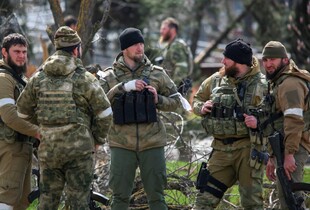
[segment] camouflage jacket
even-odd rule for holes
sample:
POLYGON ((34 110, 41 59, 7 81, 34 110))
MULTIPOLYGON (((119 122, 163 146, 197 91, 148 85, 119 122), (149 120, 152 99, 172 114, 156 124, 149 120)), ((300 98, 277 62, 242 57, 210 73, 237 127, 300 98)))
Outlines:
MULTIPOLYGON (((105 142, 105 138, 110 127, 112 112, 109 102, 103 90, 100 86, 99 81, 90 73, 85 70, 80 59, 76 58, 64 51, 58 50, 43 63, 40 71, 33 76, 20 96, 17 103, 18 111, 19 116, 27 120, 34 118, 38 121, 38 115, 45 115, 39 112, 41 103, 42 91, 47 86, 43 86, 48 79, 68 78, 68 75, 72 74, 76 75, 73 86, 70 90, 76 109, 76 116, 77 122, 75 123, 48 125, 38 123, 40 128, 41 140, 39 157, 44 158, 48 158, 50 153, 58 152, 70 156, 78 155, 88 153, 94 150, 94 144, 101 144, 105 142)), ((53 106, 66 106, 62 102, 58 100, 59 96, 54 94, 54 98, 50 99, 51 106, 45 105, 51 110, 46 110, 45 113, 51 113, 46 111, 54 110, 53 106)), ((64 84, 61 89, 65 92, 67 87, 64 84)), ((47 120, 50 118, 45 116, 47 120)))
POLYGON ((0 126, 0 139, 5 140, 9 142, 14 142, 17 132, 29 136, 33 136, 40 131, 38 131, 38 126, 32 124, 18 117, 16 107, 16 101, 23 89, 25 87, 17 81, 8 71, 15 71, 9 67, 3 60, 0 60, 0 115, 1 119, 0 126))
MULTIPOLYGON (((103 84, 104 89, 106 92, 108 97, 112 104, 115 98, 115 95, 119 93, 123 93, 122 83, 124 83, 134 79, 141 79, 146 76, 148 77, 151 86, 155 87, 157 91, 159 100, 156 106, 157 110, 166 111, 173 111, 182 105, 179 98, 176 94, 178 90, 173 82, 161 67, 153 66, 146 55, 141 63, 135 70, 131 70, 124 62, 122 52, 117 57, 112 67, 104 70, 104 78, 105 84, 103 84)), ((157 115, 158 121, 153 123, 142 123, 136 124, 136 123, 121 125, 112 124, 108 137, 110 147, 118 147, 136 151, 141 151, 152 148, 166 146, 166 131, 163 123, 157 115)))
POLYGON ((178 87, 183 79, 189 76, 191 76, 193 69, 193 57, 191 52, 189 48, 185 42, 183 40, 175 38, 172 42, 167 45, 163 50, 163 63, 160 65, 166 70, 168 74, 175 83, 178 87))
MULTIPOLYGON (((244 82, 246 84, 245 88, 244 99, 241 101, 242 105, 242 109, 245 113, 250 108, 254 108, 259 106, 263 101, 264 97, 267 92, 267 83, 264 75, 260 71, 260 67, 257 58, 254 58, 252 68, 241 78, 237 79, 220 75, 219 71, 203 81, 194 97, 193 102, 193 110, 195 114, 207 119, 212 118, 210 114, 204 115, 201 114, 201 109, 203 105, 207 100, 211 100, 213 95, 212 94, 215 88, 218 88, 218 84, 214 84, 219 81, 218 77, 225 82, 220 82, 220 86, 230 87, 235 88, 240 84, 244 82)), ((249 140, 250 137, 248 132, 244 132, 241 136, 233 132, 227 132, 234 127, 238 130, 238 124, 243 124, 239 127, 246 127, 243 121, 236 122, 238 121, 233 118, 225 119, 227 118, 215 118, 216 121, 224 123, 227 121, 226 126, 228 127, 218 130, 222 130, 222 133, 211 133, 214 137, 218 139, 233 138, 239 138, 241 137, 249 140)), ((250 141, 239 141, 234 144, 235 149, 246 146, 250 146, 250 141)), ((218 149, 225 149, 221 143, 218 149)), ((217 147, 215 144, 218 142, 213 142, 213 147, 217 147)), ((221 125, 225 127, 225 124, 221 125)), ((232 147, 229 144, 228 147, 232 147)), ((223 93, 223 99, 224 97, 225 96, 223 93)))
POLYGON ((271 98, 269 101, 265 101, 265 109, 266 113, 274 114, 279 112, 284 114, 265 128, 264 133, 266 135, 272 134, 273 130, 279 131, 284 136, 285 152, 287 154, 294 154, 299 148, 300 144, 310 152, 310 100, 309 96, 310 80, 310 75, 308 71, 299 69, 291 59, 290 64, 286 66, 270 81, 271 89, 271 98))

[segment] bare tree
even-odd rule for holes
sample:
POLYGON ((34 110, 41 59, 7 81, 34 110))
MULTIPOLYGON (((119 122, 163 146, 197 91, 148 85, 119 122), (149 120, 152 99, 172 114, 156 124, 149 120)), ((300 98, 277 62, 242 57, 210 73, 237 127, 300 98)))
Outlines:
POLYGON ((309 70, 310 68, 310 29, 309 30, 310 18, 309 13, 310 1, 308 0, 302 0, 296 2, 295 13, 295 15, 290 16, 290 21, 289 28, 294 34, 294 39, 292 39, 292 56, 298 64, 305 67, 309 70))
MULTIPOLYGON (((83 56, 87 52, 91 44, 92 39, 97 32, 103 25, 107 19, 110 11, 111 0, 105 0, 102 2, 103 10, 102 17, 100 21, 92 22, 92 18, 95 10, 96 0, 81 0, 80 4, 80 8, 78 18, 78 22, 77 31, 82 40, 83 56)), ((60 0, 49 0, 50 7, 54 18, 56 29, 51 27, 47 27, 47 32, 51 40, 53 40, 53 36, 57 28, 64 25, 64 16, 60 6, 60 0)))

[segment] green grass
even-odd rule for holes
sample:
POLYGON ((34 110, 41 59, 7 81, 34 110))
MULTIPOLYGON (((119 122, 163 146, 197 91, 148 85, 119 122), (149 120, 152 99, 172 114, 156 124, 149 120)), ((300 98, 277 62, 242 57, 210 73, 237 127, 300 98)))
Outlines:
MULTIPOLYGON (((165 191, 166 195, 166 200, 168 204, 172 204, 191 205, 194 203, 195 199, 195 192, 198 192, 197 191, 194 187, 190 190, 192 190, 193 194, 184 196, 186 195, 174 190, 167 190, 165 191)), ((225 194, 225 199, 234 204, 235 205, 240 206, 240 197, 237 184, 236 186, 235 184, 232 188, 228 189, 228 190, 225 194)), ((186 176, 188 171, 188 170, 185 169, 188 163, 176 161, 172 161, 167 163, 167 171, 173 171, 177 170, 182 166, 183 168, 179 173, 180 176, 186 176)), ((310 183, 310 167, 305 167, 304 178, 304 182, 309 183, 310 183)), ((268 200, 269 194, 270 196, 271 189, 265 188, 264 189, 264 198, 268 200)), ((226 203, 222 202, 221 202, 218 207, 217 209, 228 209, 232 206, 229 207, 226 203)), ((197 171, 196 169, 196 173, 190 175, 190 179, 194 181, 195 181, 197 175, 197 171)), ((265 174, 264 177, 264 183, 271 183, 267 178, 265 174)))
POLYGON ((304 178, 304 182, 310 183, 310 167, 305 167, 304 178))
MULTIPOLYGON (((195 181, 197 174, 198 170, 193 168, 197 167, 197 162, 193 165, 189 166, 187 162, 175 161, 168 161, 167 164, 167 174, 177 174, 177 177, 169 177, 167 182, 182 183, 179 179, 181 176, 185 177, 189 180, 195 181)), ((197 191, 194 186, 183 186, 183 189, 190 188, 190 193, 185 195, 181 191, 177 190, 165 190, 165 195, 166 193, 165 199, 168 204, 176 204, 180 205, 189 206, 193 204, 195 200, 195 195, 197 191)), ((226 192, 225 198, 230 202, 236 205, 240 205, 239 198, 238 186, 235 185, 230 189, 226 192)), ((305 167, 304 178, 304 182, 310 183, 310 167, 305 167)), ((264 189, 264 197, 267 198, 270 192, 270 189, 264 189)), ((33 203, 27 210, 35 210, 37 203, 33 203)), ((222 208, 229 208, 226 204, 222 202, 217 209, 222 208)), ((265 175, 264 177, 264 183, 270 183, 265 175)))

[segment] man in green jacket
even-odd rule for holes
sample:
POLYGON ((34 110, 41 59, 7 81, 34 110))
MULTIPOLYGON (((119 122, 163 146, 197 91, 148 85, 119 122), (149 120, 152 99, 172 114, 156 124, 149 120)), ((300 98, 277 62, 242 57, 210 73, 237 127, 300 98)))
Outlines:
POLYGON ((114 119, 108 137, 109 145, 111 149, 111 165, 109 185, 113 191, 113 198, 111 206, 111 210, 127 210, 129 206, 129 201, 132 191, 137 167, 140 168, 141 176, 145 191, 147 195, 149 205, 151 210, 163 210, 167 209, 164 197, 164 189, 166 185, 166 169, 164 151, 164 147, 166 144, 166 133, 164 125, 160 118, 156 115, 156 110, 169 111, 173 111, 181 105, 176 86, 162 68, 151 64, 150 60, 144 55, 144 39, 140 30, 133 28, 127 28, 120 34, 119 39, 122 51, 117 57, 112 67, 105 69, 103 77, 105 81, 103 86, 112 105, 114 119))

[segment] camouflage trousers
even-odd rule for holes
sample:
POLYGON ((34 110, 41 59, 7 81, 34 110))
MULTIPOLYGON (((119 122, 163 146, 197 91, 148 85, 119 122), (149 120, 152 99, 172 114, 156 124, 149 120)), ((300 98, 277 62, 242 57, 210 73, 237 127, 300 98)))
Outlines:
POLYGON ((141 152, 137 152, 113 147, 115 148, 111 148, 111 157, 110 176, 109 185, 113 192, 113 197, 111 206, 111 210, 127 210, 129 206, 129 202, 133 187, 137 167, 139 167, 144 188, 147 195, 147 198, 150 210, 168 210, 164 197, 164 189, 167 183, 165 159, 164 154, 164 147, 149 149, 141 152))
MULTIPOLYGON (((210 175, 227 186, 228 188, 232 187, 238 180, 238 182, 241 204, 245 210, 263 210, 263 176, 264 166, 259 170, 250 167, 249 163, 250 157, 250 149, 248 146, 247 148, 239 149, 232 151, 222 151, 214 150, 208 162, 208 170, 210 171, 210 175)), ((196 196, 195 204, 193 210, 208 210, 215 209, 218 205, 222 198, 219 198, 206 191, 202 193, 198 192, 196 196)), ((219 189, 210 183, 208 183, 208 186, 219 189)))
POLYGON ((0 169, 1 173, 0 178, 0 203, 5 203, 9 205, 14 206, 14 210, 24 210, 28 207, 29 203, 27 197, 29 195, 31 188, 30 184, 30 180, 32 153, 32 144, 28 142, 22 143, 23 142, 8 143, 4 140, 0 140, 0 169))
MULTIPOLYGON (((297 168, 296 169, 291 175, 294 182, 301 182, 303 181, 304 167, 309 156, 309 154, 307 150, 302 146, 300 144, 299 149, 294 155, 295 160, 297 168)), ((281 206, 281 210, 289 210, 289 209, 286 204, 282 190, 279 180, 277 180, 277 187, 279 195, 280 204, 281 206)), ((302 196, 302 192, 296 192, 297 197, 298 196, 302 196)))
POLYGON ((94 160, 93 154, 89 153, 90 154, 81 155, 77 157, 66 157, 66 154, 56 154, 48 159, 40 160, 40 191, 39 210, 51 210, 58 209, 63 190, 65 191, 66 203, 72 210, 89 210, 88 204, 90 192, 90 186, 93 178, 94 172, 94 160))

